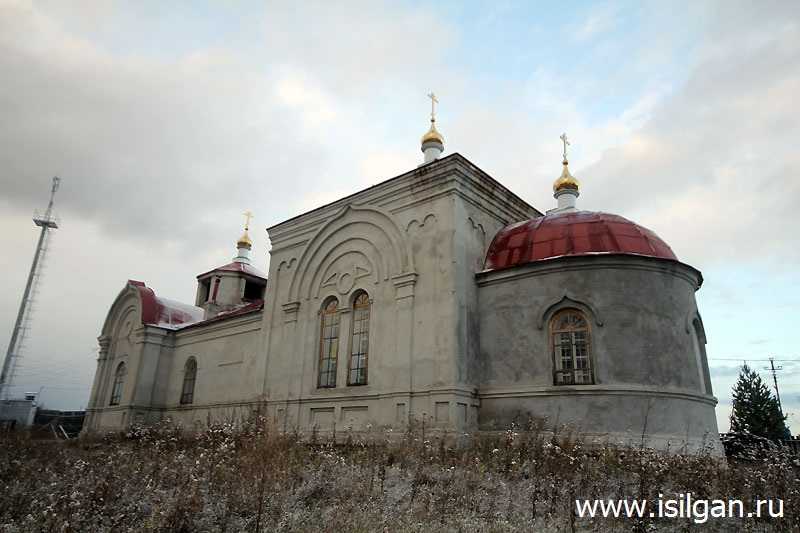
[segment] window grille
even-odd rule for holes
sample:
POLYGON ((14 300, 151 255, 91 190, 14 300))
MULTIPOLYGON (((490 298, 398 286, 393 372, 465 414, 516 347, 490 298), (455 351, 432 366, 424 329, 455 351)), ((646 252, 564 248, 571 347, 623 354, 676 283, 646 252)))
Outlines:
POLYGON ((591 348, 589 327, 587 321, 581 312, 573 309, 567 309, 554 316, 551 322, 551 340, 553 349, 554 367, 554 385, 571 385, 594 384, 594 377, 591 359, 591 348))
POLYGON ((180 401, 181 404, 192 404, 193 402, 194 390, 196 381, 197 367, 196 359, 194 357, 190 357, 185 364, 184 375, 182 390, 180 401))
POLYGON ((369 297, 366 292, 360 292, 354 300, 353 309, 353 316, 350 361, 349 359, 348 385, 367 385, 367 376, 369 345, 370 311, 370 302, 369 297))
POLYGON ((339 333, 339 322, 338 303, 336 299, 331 299, 323 308, 321 313, 320 324, 321 331, 320 336, 319 361, 318 387, 323 388, 332 387, 336 387, 336 371, 338 355, 339 333))

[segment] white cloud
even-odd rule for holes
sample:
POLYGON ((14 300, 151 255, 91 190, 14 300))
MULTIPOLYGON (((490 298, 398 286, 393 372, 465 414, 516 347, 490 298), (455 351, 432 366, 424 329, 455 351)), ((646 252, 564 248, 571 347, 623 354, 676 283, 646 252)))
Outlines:
POLYGON ((693 71, 686 85, 649 111, 651 118, 622 145, 608 149, 598 162, 586 170, 585 193, 607 209, 629 213, 659 232, 690 264, 709 265, 734 259, 747 262, 773 258, 795 264, 800 257, 795 237, 777 228, 800 226, 800 216, 793 206, 800 197, 800 159, 792 144, 800 135, 800 113, 794 103, 800 87, 800 27, 790 19, 775 19, 771 38, 752 41, 741 27, 727 30, 741 36, 741 41, 729 39, 724 56, 714 41, 708 44, 715 52, 702 54, 707 58, 693 71))
POLYGON ((267 49, 276 62, 306 69, 324 82, 326 89, 342 98, 363 98, 365 94, 415 78, 422 78, 430 75, 441 66, 440 60, 455 38, 449 24, 430 9, 408 7, 386 2, 363 1, 340 3, 314 1, 298 3, 289 10, 274 4, 268 7, 264 18, 267 49))
POLYGON ((578 42, 584 42, 594 38, 601 34, 606 33, 614 29, 617 24, 617 10, 611 5, 605 5, 598 7, 594 7, 590 13, 578 24, 573 36, 578 42))
POLYGON ((319 127, 325 123, 335 120, 340 114, 336 109, 332 98, 317 87, 307 81, 295 76, 290 75, 277 81, 275 93, 282 102, 291 107, 297 109, 306 125, 311 128, 319 127))

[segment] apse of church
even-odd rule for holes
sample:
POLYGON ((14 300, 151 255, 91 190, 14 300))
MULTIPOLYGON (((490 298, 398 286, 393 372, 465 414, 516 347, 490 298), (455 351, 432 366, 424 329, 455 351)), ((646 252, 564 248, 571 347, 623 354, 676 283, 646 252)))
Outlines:
POLYGON ((431 93, 430 127, 421 139, 422 165, 382 183, 267 228, 271 244, 268 273, 253 265, 250 212, 231 262, 199 275, 194 306, 165 299, 141 282, 129 281, 112 305, 98 340, 101 346, 86 427, 93 430, 168 420, 191 428, 210 420, 265 413, 282 427, 308 431, 404 429, 417 420, 437 432, 498 431, 537 417, 569 425, 590 438, 617 440, 642 433, 645 422, 652 445, 700 445, 717 434, 714 405, 705 352, 705 336, 694 295, 702 283, 701 272, 683 263, 655 233, 618 215, 577 209, 581 183, 569 172, 567 135, 562 135, 562 169, 552 188, 557 206, 544 215, 457 152, 444 157, 444 138, 436 126, 436 96, 431 93))

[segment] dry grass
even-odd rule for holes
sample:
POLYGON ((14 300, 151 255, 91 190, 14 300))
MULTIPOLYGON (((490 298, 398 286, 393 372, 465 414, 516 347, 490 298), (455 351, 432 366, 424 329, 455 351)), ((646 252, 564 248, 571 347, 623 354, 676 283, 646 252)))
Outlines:
POLYGON ((139 428, 128 433, 65 443, 6 437, 0 444, 0 527, 4 531, 514 531, 793 531, 800 529, 800 467, 795 459, 779 453, 759 462, 726 465, 704 454, 666 455, 643 449, 610 447, 588 450, 577 439, 547 437, 536 424, 526 429, 513 428, 501 436, 462 439, 460 447, 448 446, 448 441, 414 432, 400 436, 377 432, 360 436, 339 434, 335 443, 329 437, 306 439, 276 431, 262 420, 236 428, 232 424, 216 426, 196 435, 171 428, 139 428), (651 498, 690 492, 697 498, 784 499, 783 519, 718 519, 699 526, 688 519, 651 519, 636 521, 624 519, 578 519, 574 513, 574 498, 651 498))

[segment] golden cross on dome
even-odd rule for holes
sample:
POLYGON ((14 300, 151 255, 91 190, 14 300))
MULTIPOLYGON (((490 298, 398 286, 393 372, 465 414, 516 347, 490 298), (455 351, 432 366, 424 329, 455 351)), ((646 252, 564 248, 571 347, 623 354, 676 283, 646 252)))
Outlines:
POLYGON ((427 95, 431 100, 431 120, 435 122, 435 104, 439 102, 436 96, 433 92, 432 92, 427 95))
POLYGON ((245 225, 245 231, 249 230, 249 227, 250 221, 253 217, 254 216, 252 212, 248 210, 243 213, 243 216, 244 214, 246 220, 245 225))
POLYGON ((562 141, 563 145, 563 160, 567 162, 567 148, 570 144, 567 137, 566 133, 561 133, 563 134, 559 137, 562 141))

